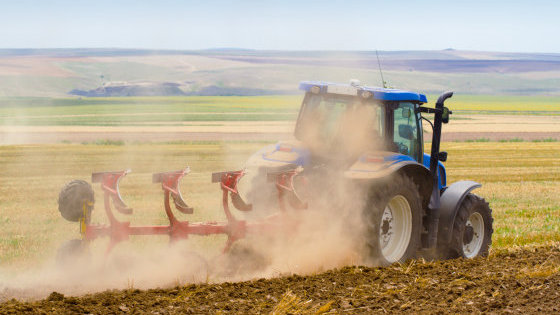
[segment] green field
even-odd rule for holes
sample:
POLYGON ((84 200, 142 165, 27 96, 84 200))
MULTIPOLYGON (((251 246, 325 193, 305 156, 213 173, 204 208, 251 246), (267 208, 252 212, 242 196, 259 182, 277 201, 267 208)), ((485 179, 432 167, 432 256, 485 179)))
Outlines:
MULTIPOLYGON (((152 172, 180 169, 189 164, 193 172, 183 180, 182 192, 195 209, 195 214, 189 217, 194 220, 224 220, 220 207, 220 191, 218 185, 210 183, 210 172, 239 168, 250 154, 265 144, 261 143, 238 143, 208 142, 184 144, 93 145, 68 144, 4 146, 0 148, 0 240, 1 265, 19 269, 52 258, 61 241, 78 237, 78 225, 66 221, 59 216, 57 208, 57 195, 63 184, 72 179, 79 178, 89 180, 90 172, 131 168, 133 172, 122 181, 121 190, 126 202, 135 209, 131 222, 141 224, 163 224, 166 220, 161 204, 161 189, 150 181, 152 172)), ((501 249, 530 244, 543 244, 560 240, 560 148, 559 142, 544 143, 506 143, 487 142, 483 143, 444 143, 441 149, 449 151, 448 170, 449 182, 468 179, 480 182, 484 186, 476 192, 489 201, 494 212, 494 227, 493 248, 501 249)), ((101 192, 96 186, 97 203, 94 220, 104 221, 100 199, 101 192)), ((207 240, 195 240, 202 249, 217 245, 215 237, 207 240)), ((134 240, 139 246, 143 246, 142 240, 134 240)), ((162 244, 167 241, 158 239, 162 244)))
MULTIPOLYGON (((190 121, 198 122, 203 121, 295 121, 301 101, 302 95, 288 96, 212 97, 208 96, 176 97, 137 97, 115 98, 6 98, 0 99, 0 125, 76 125, 93 126, 154 125, 178 125, 190 121)), ((560 114, 560 97, 495 96, 456 95, 447 105, 458 114, 496 113, 521 114, 560 114)), ((438 96, 430 95, 428 100, 433 103, 438 96)))
POLYGON ((74 125, 97 126, 138 125, 149 123, 164 125, 180 124, 190 121, 258 121, 295 120, 300 103, 301 96, 269 96, 247 97, 138 97, 116 98, 67 98, 63 99, 35 98, 16 98, 0 100, 0 124, 9 125, 74 125))
MULTIPOLYGON (((522 115, 531 114, 560 114, 560 97, 538 96, 516 96, 494 95, 464 95, 456 94, 445 104, 452 110, 462 114, 466 113, 473 114, 479 113, 492 114, 498 114, 502 113, 522 115)), ((431 102, 435 102, 437 95, 429 95, 427 99, 431 102)))

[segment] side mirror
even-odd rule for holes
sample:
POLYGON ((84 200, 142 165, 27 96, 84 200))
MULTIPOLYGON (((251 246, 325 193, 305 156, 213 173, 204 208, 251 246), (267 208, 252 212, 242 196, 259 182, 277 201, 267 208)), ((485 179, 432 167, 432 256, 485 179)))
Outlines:
POLYGON ((410 108, 403 108, 401 112, 403 118, 410 118, 412 114, 411 112, 412 112, 410 108))
POLYGON ((442 151, 438 153, 438 160, 442 162, 446 162, 447 158, 447 153, 446 151, 442 151))
POLYGON ((445 124, 449 122, 449 117, 452 113, 447 107, 443 107, 442 118, 442 123, 446 123, 445 124))
POLYGON ((405 139, 410 140, 414 139, 414 132, 412 126, 402 124, 398 126, 399 135, 400 137, 405 139))

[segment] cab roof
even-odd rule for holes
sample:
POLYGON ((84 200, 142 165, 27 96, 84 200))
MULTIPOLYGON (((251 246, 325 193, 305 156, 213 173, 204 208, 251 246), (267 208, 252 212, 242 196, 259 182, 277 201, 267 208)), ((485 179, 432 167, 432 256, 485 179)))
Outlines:
POLYGON ((311 92, 313 87, 321 94, 327 93, 351 95, 357 95, 367 91, 372 93, 374 99, 385 101, 408 101, 420 103, 427 103, 427 97, 423 94, 395 89, 363 86, 357 86, 349 84, 344 84, 316 81, 304 81, 299 84, 299 89, 304 91, 311 92))

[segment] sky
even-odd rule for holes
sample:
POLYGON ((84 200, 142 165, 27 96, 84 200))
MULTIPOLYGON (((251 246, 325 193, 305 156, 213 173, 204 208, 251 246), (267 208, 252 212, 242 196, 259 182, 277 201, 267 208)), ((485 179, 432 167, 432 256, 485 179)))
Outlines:
POLYGON ((276 50, 435 50, 451 48, 464 50, 559 53, 560 13, 560 1, 544 0, 521 1, 441 0, 411 1, 396 0, 344 1, 290 0, 262 1, 189 1, 167 0, 154 1, 130 0, 66 0, 36 1, 28 0, 10 1, 0 0, 0 48, 130 48, 186 50, 216 48, 238 48, 276 50))

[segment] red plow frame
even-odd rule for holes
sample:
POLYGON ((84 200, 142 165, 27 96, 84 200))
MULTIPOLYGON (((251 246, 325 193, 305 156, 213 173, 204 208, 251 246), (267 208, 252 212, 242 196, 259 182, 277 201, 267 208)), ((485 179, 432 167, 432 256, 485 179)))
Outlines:
POLYGON ((220 234, 228 236, 223 252, 227 252, 235 241, 243 238, 249 233, 266 233, 282 228, 294 229, 297 224, 286 215, 285 197, 288 197, 289 204, 295 209, 305 209, 308 205, 301 202, 294 189, 293 180, 302 170, 297 168, 268 173, 268 181, 274 181, 277 189, 280 212, 276 214, 255 222, 249 222, 237 219, 230 210, 230 200, 234 207, 241 211, 252 211, 252 205, 244 202, 237 189, 238 182, 245 174, 244 170, 216 173, 212 173, 212 182, 219 182, 222 192, 222 206, 226 218, 226 222, 190 222, 186 220, 180 220, 175 216, 170 203, 172 198, 175 208, 180 212, 186 214, 193 214, 193 208, 188 206, 180 192, 179 185, 180 180, 190 172, 190 167, 182 170, 153 174, 152 183, 160 183, 164 196, 164 209, 170 225, 138 226, 131 226, 130 222, 116 220, 111 203, 118 212, 129 215, 134 211, 124 203, 119 191, 119 181, 130 172, 130 170, 96 173, 92 173, 92 183, 100 183, 104 196, 104 207, 109 223, 104 225, 94 224, 89 223, 90 217, 85 215, 81 220, 81 232, 83 240, 89 241, 102 237, 109 237, 110 241, 106 253, 110 252, 115 245, 124 240, 128 240, 130 235, 168 235, 171 242, 187 238, 191 235, 213 235, 220 234))

